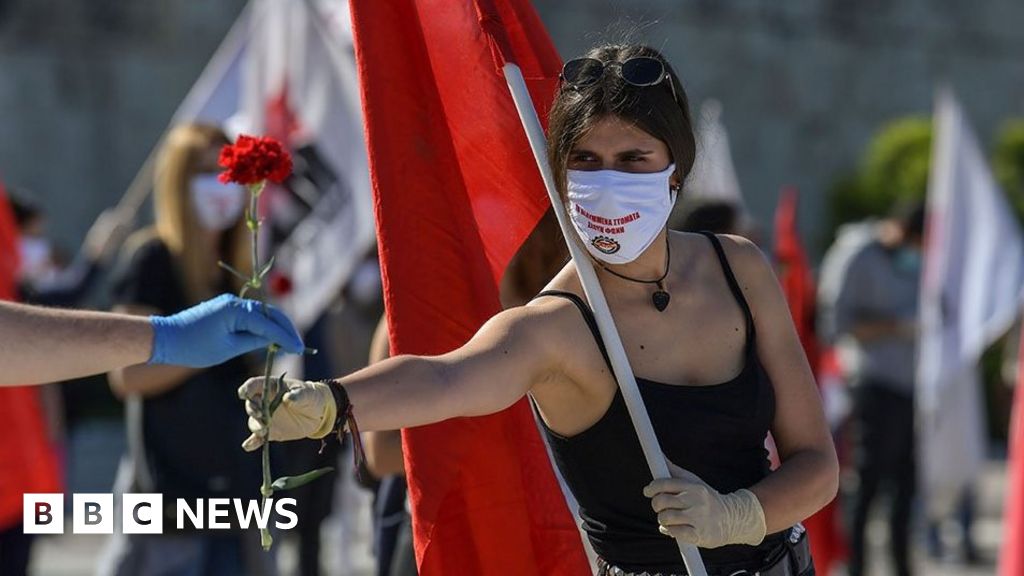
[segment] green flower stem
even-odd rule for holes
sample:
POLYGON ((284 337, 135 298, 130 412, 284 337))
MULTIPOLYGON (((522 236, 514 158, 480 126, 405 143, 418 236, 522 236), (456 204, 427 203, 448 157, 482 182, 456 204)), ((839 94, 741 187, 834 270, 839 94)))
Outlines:
POLYGON ((270 388, 271 382, 270 376, 273 364, 274 348, 276 347, 272 344, 267 351, 265 363, 264 380, 264 391, 261 401, 261 411, 267 428, 268 436, 262 450, 262 462, 263 464, 261 494, 265 500, 272 495, 271 481, 272 481, 269 465, 269 448, 270 442, 269 438, 270 408, 270 404, 274 395, 270 388))
POLYGON ((258 274, 260 267, 258 255, 258 236, 260 225, 258 214, 258 199, 266 182, 261 183, 248 186, 250 197, 250 201, 249 210, 247 216, 247 225, 251 233, 251 242, 252 272, 250 282, 251 288, 258 289, 262 286, 258 274))
MULTIPOLYGON (((272 391, 269 387, 272 382, 271 378, 274 356, 278 346, 273 344, 268 347, 266 356, 264 376, 264 392, 262 398, 261 412, 266 423, 267 436, 261 450, 262 468, 262 484, 261 489, 262 501, 264 508, 268 499, 272 496, 273 492, 271 485, 272 480, 270 466, 270 447, 269 428, 271 416, 271 402, 277 391, 272 391)), ((261 544, 264 550, 270 550, 273 540, 268 528, 261 528, 261 544)))
MULTIPOLYGON (((250 291, 255 291, 255 299, 262 304, 264 313, 267 313, 263 283, 263 279, 269 272, 273 264, 273 258, 261 266, 259 258, 258 247, 260 223, 258 215, 258 199, 265 185, 265 181, 256 184, 248 185, 249 199, 249 207, 246 216, 246 222, 251 234, 252 271, 248 279, 225 263, 218 263, 225 269, 247 281, 242 289, 242 297, 250 291)), ((283 384, 283 375, 280 384, 271 378, 275 354, 280 349, 275 343, 267 347, 264 374, 264 388, 261 403, 261 416, 267 436, 261 450, 262 470, 262 482, 260 491, 264 508, 275 490, 270 468, 270 423, 273 412, 276 407, 275 400, 280 392, 279 386, 283 384)), ((284 489, 300 486, 330 471, 330 468, 312 471, 297 477, 285 477, 275 482, 284 489)), ((272 546, 273 540, 268 528, 261 528, 261 544, 264 550, 269 550, 272 546)), ((305 348, 305 353, 316 354, 316 349, 305 348)))
MULTIPOLYGON (((278 349, 277 345, 271 344, 267 349, 264 374, 264 388, 261 405, 261 415, 266 427, 267 436, 261 450, 262 468, 262 484, 260 490, 264 507, 273 493, 269 450, 270 446, 269 431, 271 416, 271 402, 277 391, 272 392, 270 388, 272 381, 271 376, 275 354, 278 349)), ((258 199, 266 183, 264 182, 247 186, 249 193, 250 199, 246 222, 251 234, 251 246, 252 268, 251 276, 246 285, 247 289, 256 290, 256 299, 264 304, 264 311, 266 311, 262 286, 262 278, 258 250, 260 221, 258 215, 258 199)), ((268 528, 261 528, 261 544, 264 550, 270 550, 273 540, 268 528)))

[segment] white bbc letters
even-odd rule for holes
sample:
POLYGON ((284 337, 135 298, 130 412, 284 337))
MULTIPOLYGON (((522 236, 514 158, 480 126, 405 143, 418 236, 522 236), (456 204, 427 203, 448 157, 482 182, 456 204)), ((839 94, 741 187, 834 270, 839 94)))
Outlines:
POLYGON ((273 498, 263 502, 256 500, 244 500, 236 498, 233 501, 236 516, 242 529, 249 529, 251 523, 255 519, 256 526, 262 529, 267 527, 273 504, 273 498), (247 508, 242 507, 247 503, 247 508))
POLYGON ((180 530, 184 528, 185 518, 187 517, 191 523, 194 529, 204 529, 204 514, 203 499, 195 499, 195 508, 193 509, 187 499, 178 498, 176 504, 176 527, 180 530))
POLYGON ((114 518, 113 494, 73 494, 73 532, 80 534, 113 534, 114 518))
POLYGON ((164 514, 163 509, 163 494, 141 494, 125 493, 122 498, 122 529, 124 534, 162 534, 164 514))
POLYGON ((229 522, 223 521, 219 521, 218 518, 227 518, 230 513, 230 499, 224 498, 212 498, 207 500, 208 506, 208 515, 209 519, 208 524, 208 529, 229 529, 231 526, 229 522))
MULTIPOLYGON (((187 523, 200 530, 219 530, 230 529, 234 523, 232 515, 242 528, 265 528, 273 524, 277 529, 290 530, 298 525, 298 517, 294 510, 296 503, 295 498, 269 499, 265 501, 222 498, 198 499, 190 500, 179 498, 175 501, 176 524, 179 530, 187 523)), ((123 534, 163 534, 165 513, 163 494, 158 493, 126 493, 121 495, 120 527, 123 534)), ((78 534, 112 534, 115 529, 114 495, 109 493, 92 493, 88 494, 72 494, 72 532, 78 534)), ((63 534, 65 521, 64 508, 65 495, 54 493, 25 493, 23 497, 23 529, 25 534, 63 534)))
POLYGON ((25 534, 64 534, 64 495, 55 493, 24 493, 23 498, 23 529, 25 534))
POLYGON ((287 504, 294 508, 297 504, 296 499, 292 498, 284 498, 276 501, 275 505, 275 509, 278 515, 283 517, 288 518, 288 522, 276 522, 275 524, 278 529, 285 530, 289 530, 294 528, 297 526, 298 520, 297 514, 292 510, 286 509, 287 504))

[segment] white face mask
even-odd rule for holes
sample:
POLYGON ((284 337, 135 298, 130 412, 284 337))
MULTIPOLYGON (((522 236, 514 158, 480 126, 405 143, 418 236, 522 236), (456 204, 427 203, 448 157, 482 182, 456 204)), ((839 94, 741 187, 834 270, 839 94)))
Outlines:
POLYGON ((20 263, 20 275, 22 279, 32 283, 40 283, 45 281, 54 271, 51 255, 51 247, 49 241, 44 238, 31 236, 22 236, 19 241, 20 263))
POLYGON ((243 211, 246 199, 244 190, 238 185, 220 183, 216 175, 199 175, 191 181, 191 199, 200 223, 204 229, 212 231, 223 231, 237 223, 243 211))
POLYGON ((591 255, 598 259, 611 264, 623 264, 635 260, 651 245, 666 224, 676 198, 675 190, 670 192, 670 179, 675 169, 674 164, 659 173, 630 173, 612 170, 584 171, 568 170, 567 177, 568 210, 576 231, 591 255))

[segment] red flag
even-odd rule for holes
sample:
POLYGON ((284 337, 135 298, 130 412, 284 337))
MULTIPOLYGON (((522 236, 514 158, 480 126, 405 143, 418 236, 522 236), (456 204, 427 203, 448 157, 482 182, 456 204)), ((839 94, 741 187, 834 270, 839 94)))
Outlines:
MULTIPOLYGON (((0 422, 4 422, 5 433, 0 434, 0 516, 0 531, 21 524, 23 493, 61 492, 59 469, 55 451, 50 443, 38 397, 38 389, 34 387, 0 387, 0 422)), ((2 184, 0 184, 0 300, 13 300, 17 297, 16 278, 18 267, 18 229, 2 184)))
POLYGON ((0 300, 15 300, 17 293, 16 280, 20 263, 19 258, 19 232, 12 208, 7 198, 5 187, 0 182, 0 300))
MULTIPOLYGON (((775 251, 779 280, 787 300, 800 340, 811 366, 817 369, 822 357, 815 332, 815 313, 816 291, 814 281, 800 237, 797 222, 798 190, 791 187, 783 190, 775 215, 775 251)), ((808 531, 812 554, 816 568, 823 575, 829 574, 834 563, 844 555, 844 545, 839 527, 840 518, 836 508, 838 504, 834 501, 802 523, 808 531)))
MULTIPOLYGON (((525 0, 494 0, 485 4, 464 0, 355 0, 351 4, 357 62, 360 80, 391 347, 396 354, 442 354, 464 344, 483 323, 500 310, 498 284, 506 266, 549 204, 533 157, 496 58, 520 64, 542 119, 554 94, 560 60, 536 13, 525 0)), ((424 576, 459 574, 589 574, 578 533, 553 474, 527 402, 523 400, 501 413, 481 418, 459 419, 403 431, 418 563, 424 576)))
POLYGON ((789 187, 783 190, 775 214, 775 252, 779 278, 802 344, 811 366, 817 366, 818 352, 814 317, 816 302, 816 289, 799 233, 797 221, 798 193, 797 188, 789 187))
POLYGON ((1004 509, 1004 527, 999 569, 1000 576, 1024 576, 1024 520, 1024 334, 1022 334, 1018 365, 1017 383, 1015 389, 1015 397, 1010 430, 1010 450, 1007 474, 1007 494, 1004 509))

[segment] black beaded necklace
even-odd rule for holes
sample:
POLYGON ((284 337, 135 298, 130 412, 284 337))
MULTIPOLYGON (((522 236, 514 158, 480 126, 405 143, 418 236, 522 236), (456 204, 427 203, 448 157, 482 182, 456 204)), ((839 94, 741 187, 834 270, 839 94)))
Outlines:
POLYGON ((649 284, 656 284, 658 288, 652 295, 652 301, 654 306, 659 312, 663 312, 667 307, 670 301, 671 295, 665 290, 664 281, 670 269, 670 245, 666 234, 666 260, 665 271, 659 278, 652 280, 646 280, 633 278, 619 273, 612 270, 599 261, 598 262, 602 269, 613 275, 622 279, 638 283, 649 284))

